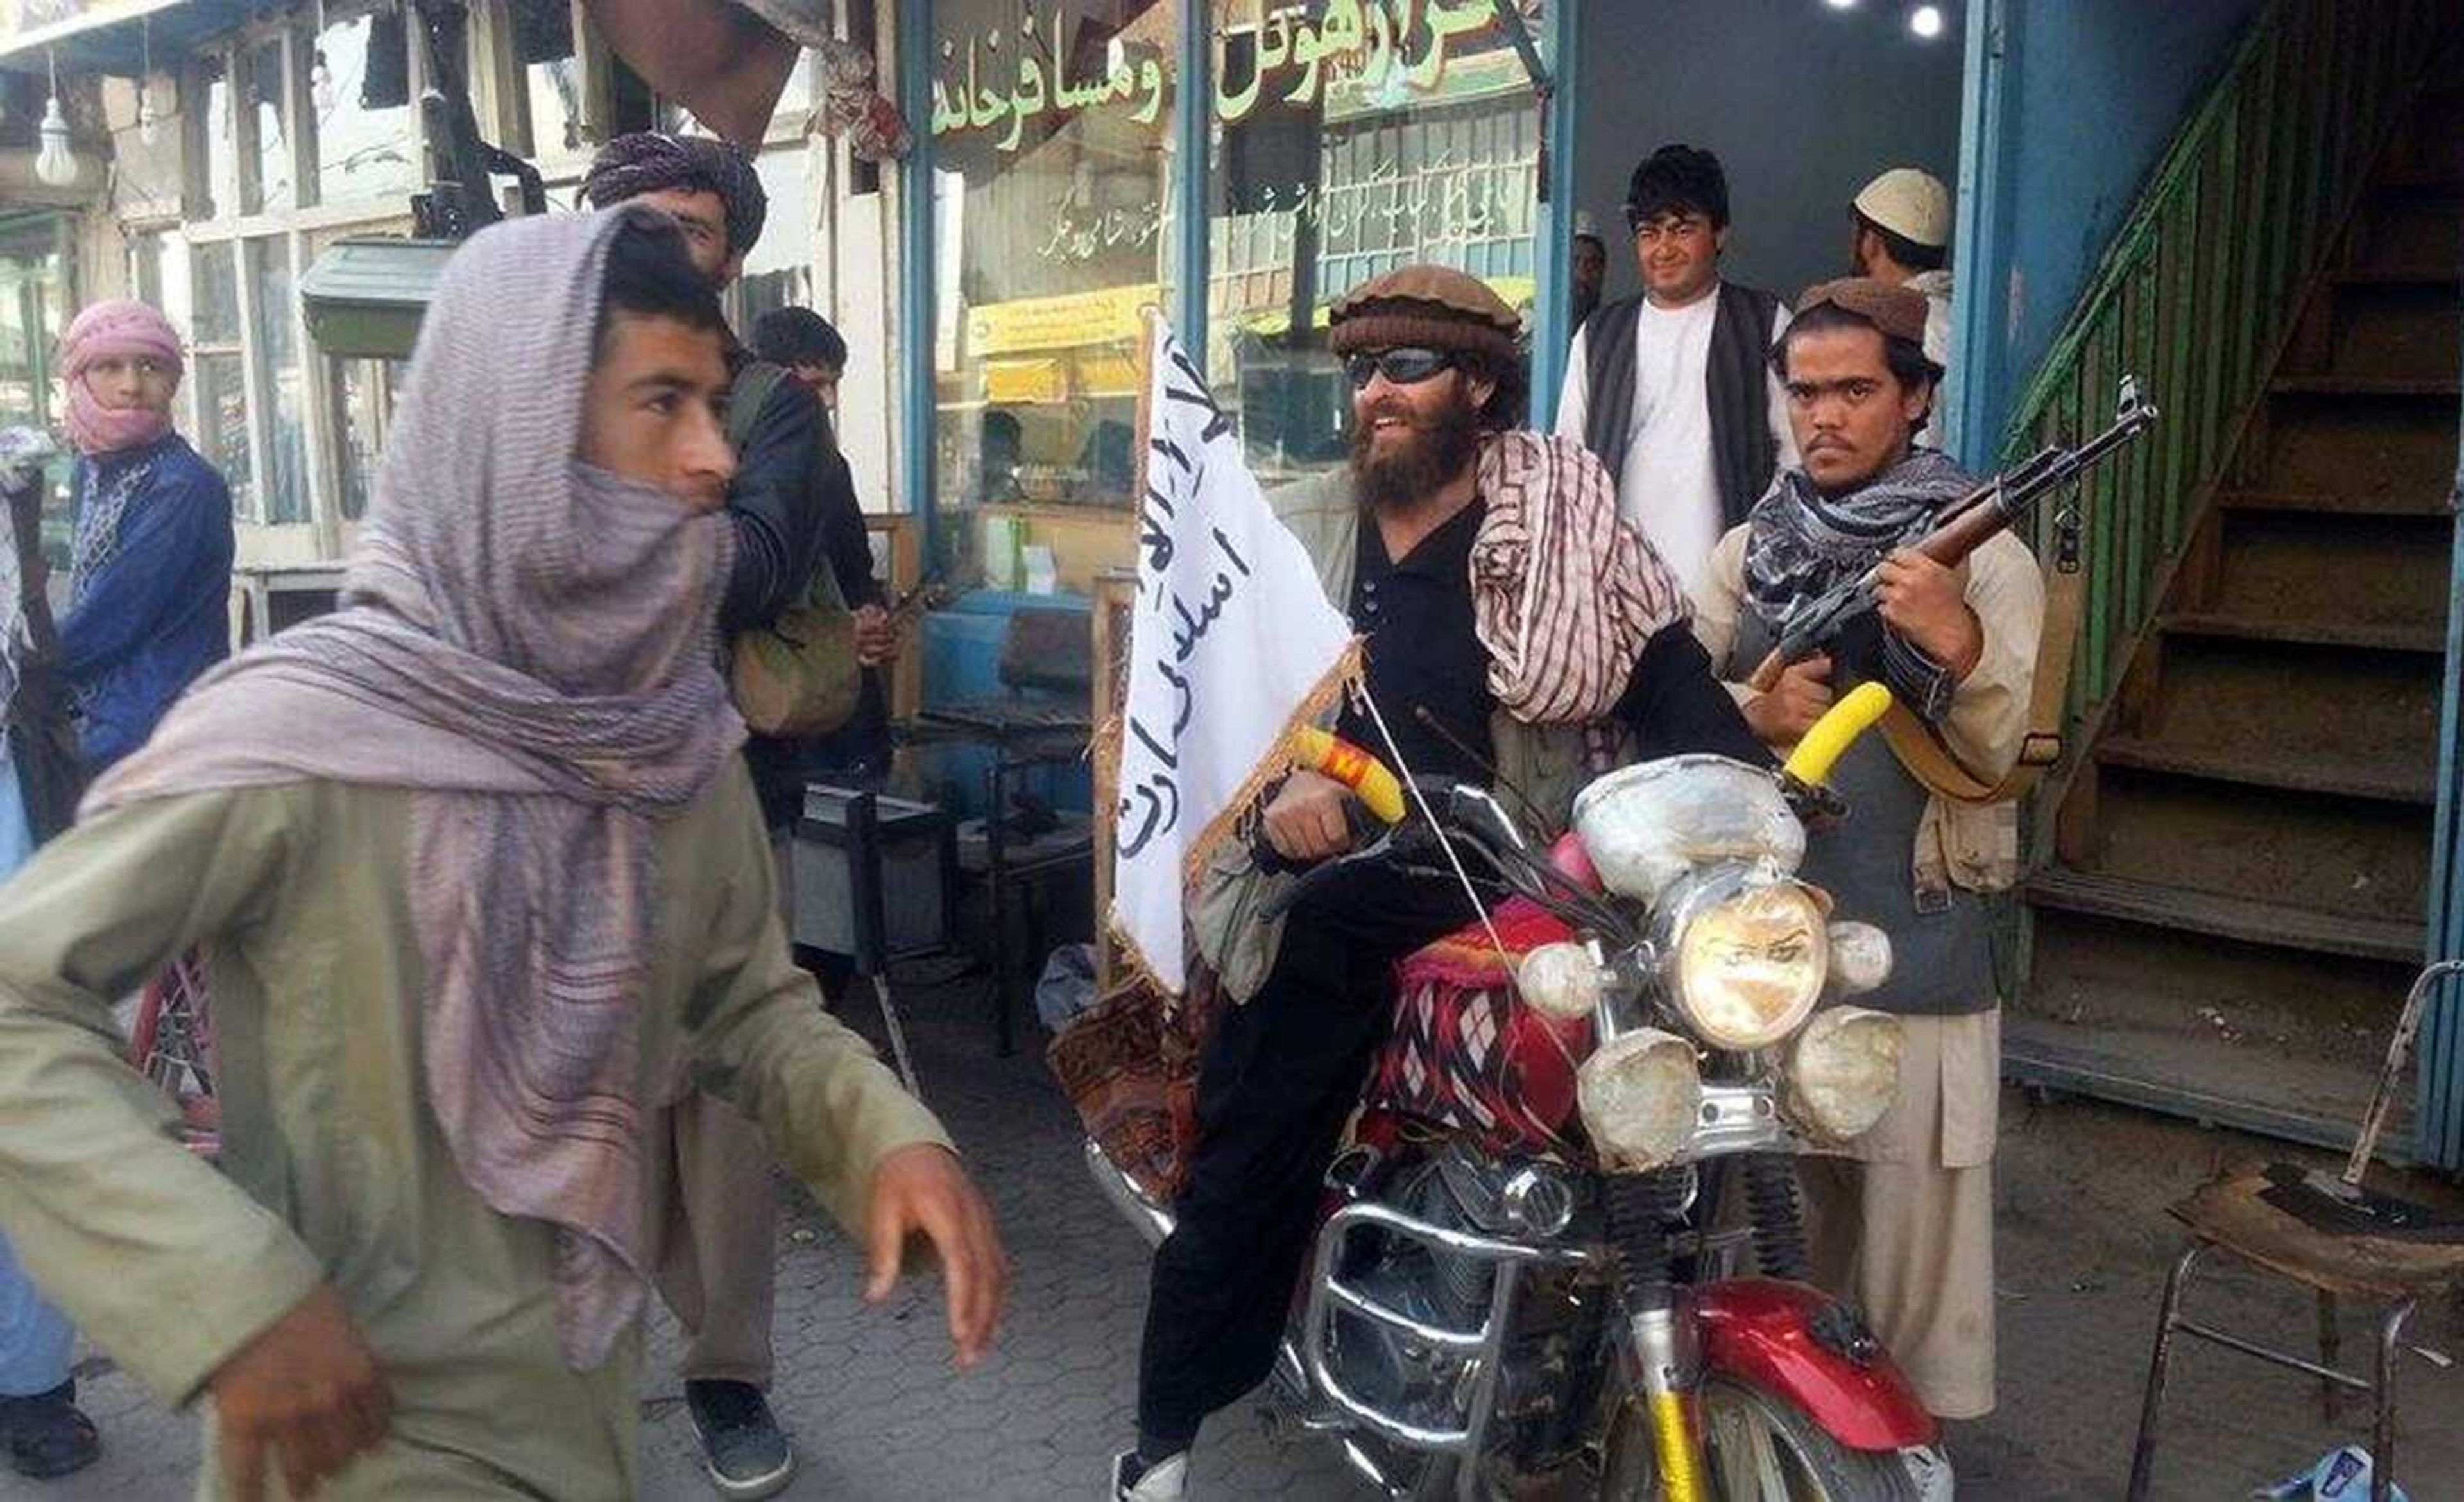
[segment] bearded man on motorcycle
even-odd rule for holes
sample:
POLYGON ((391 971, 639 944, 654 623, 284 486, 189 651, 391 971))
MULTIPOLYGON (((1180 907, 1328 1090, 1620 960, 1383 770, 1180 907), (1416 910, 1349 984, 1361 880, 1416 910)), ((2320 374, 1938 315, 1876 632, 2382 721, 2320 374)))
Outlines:
MULTIPOLYGON (((2028 548, 2006 531, 1951 570, 1906 545, 1975 483, 1941 453, 1918 446, 1943 371, 1923 353, 1926 299, 1909 289, 1860 276, 1808 290, 1773 353, 1801 457, 1713 551, 1695 626, 1758 734, 1774 748, 1792 746, 1842 691, 1861 681, 1882 681, 1961 762, 1991 782, 2009 771, 2023 746, 2043 613, 2043 583, 2028 548), (1800 604, 1875 568, 1878 608, 1830 652, 1792 666, 1767 693, 1745 686, 1800 604)), ((1838 917, 1883 928, 1896 957, 1890 980, 1859 1004, 1899 1015, 1903 1026, 1900 1097, 1879 1125, 1836 1156, 1803 1159, 1817 1281, 1859 1307, 1937 1418, 1981 1418, 1994 1403, 1991 1180, 1998 1099, 1999 1021, 1985 893, 2009 884, 2016 870, 2016 831, 2010 806, 1956 803, 1929 791, 1880 738, 1866 738, 1837 763, 1832 784, 1857 811, 1852 825, 1810 838, 1799 875, 1830 892, 1838 917)))
MULTIPOLYGON (((1330 341, 1354 387, 1350 466, 1275 493, 1269 503, 1316 562, 1323 585, 1365 638, 1365 686, 1375 715, 1354 704, 1335 728, 1347 740, 1399 760, 1398 774, 1493 784, 1560 828, 1583 782, 1617 762, 1701 750, 1769 762, 1691 629, 1683 585, 1618 516, 1613 480, 1581 444, 1519 431, 1525 387, 1514 312, 1482 282, 1452 269, 1415 265, 1375 279, 1334 304, 1330 341)), ((1115 1458, 1112 1495, 1140 1502, 1180 1497, 1199 1422, 1267 1377, 1339 1135, 1392 1020, 1395 961, 1470 920, 1477 909, 1458 881, 1377 868, 1310 894, 1276 920, 1260 915, 1289 869, 1342 854, 1354 843, 1345 786, 1297 769, 1265 798, 1255 841, 1226 841, 1202 875, 1189 912, 1196 945, 1232 1002, 1202 1061, 1197 1137, 1173 1231, 1157 1251, 1141 1353, 1137 1448, 1115 1458)))

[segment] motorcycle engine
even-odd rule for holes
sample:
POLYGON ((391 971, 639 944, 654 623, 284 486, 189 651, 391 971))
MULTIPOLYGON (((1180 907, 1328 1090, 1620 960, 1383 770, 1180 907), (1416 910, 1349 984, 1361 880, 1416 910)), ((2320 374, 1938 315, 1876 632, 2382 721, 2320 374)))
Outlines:
MULTIPOLYGON (((1580 1449, 1596 1403, 1614 1291, 1605 1275, 1543 1270, 1526 1272, 1513 1299, 1503 1368, 1488 1431, 1491 1452, 1533 1471, 1560 1465, 1580 1449)), ((1534 1240, 1530 1163, 1492 1158, 1458 1138, 1392 1179, 1384 1195, 1397 1208, 1440 1227, 1513 1240, 1534 1240)), ((1467 1417, 1476 1372, 1461 1359, 1337 1312, 1334 1346, 1348 1385, 1384 1409, 1429 1426, 1459 1426, 1467 1417)), ((1380 1302, 1427 1323, 1468 1332, 1480 1328, 1491 1308, 1497 1266, 1401 1237, 1387 1237, 1345 1276, 1380 1302)), ((1566 1204, 1542 1199, 1542 1215, 1576 1235, 1597 1210, 1582 1204, 1581 1180, 1552 1165, 1542 1165, 1566 1204)))

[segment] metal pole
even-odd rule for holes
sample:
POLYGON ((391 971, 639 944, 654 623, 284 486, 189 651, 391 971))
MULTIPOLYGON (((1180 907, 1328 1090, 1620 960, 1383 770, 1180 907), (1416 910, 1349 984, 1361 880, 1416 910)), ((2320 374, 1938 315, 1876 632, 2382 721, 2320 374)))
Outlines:
POLYGON ((1178 281, 1175 291, 1172 318, 1177 339, 1202 370, 1206 366, 1210 262, 1209 217, 1210 154, 1213 109, 1213 50, 1208 0, 1177 0, 1179 14, 1177 108, 1174 121, 1177 180, 1174 186, 1178 223, 1175 226, 1178 281))
MULTIPOLYGON (((2464 452, 2459 452, 2458 478, 2450 495, 2452 553, 2439 758, 2438 793, 2428 920, 2429 961, 2464 956, 2464 702, 2459 702, 2458 674, 2464 668, 2464 452)), ((2415 1154, 2451 1172, 2464 1169, 2464 1022, 2451 983, 2431 1000, 2421 1023, 2418 1057, 2415 1154)))
POLYGON ((2009 217, 2003 205, 2010 134, 2005 96, 2012 58, 2011 8, 2006 0, 1985 0, 1969 8, 1963 71, 1961 132, 1954 234, 1955 254, 1950 361, 1943 397, 1945 433, 1954 455, 1982 470, 1996 462, 2000 420, 1999 384, 1991 377, 2000 354, 1996 315, 2004 302, 1997 290, 2007 277, 2009 217))
POLYGON ((1553 424, 1571 337, 1570 258, 1573 226, 1580 72, 1567 44, 1580 18, 1584 0, 1559 0, 1545 12, 1543 46, 1551 72, 1550 91, 1540 96, 1544 176, 1535 269, 1537 289, 1531 355, 1530 422, 1544 431, 1553 424))
POLYGON ((932 7, 929 0, 898 0, 896 35, 899 106, 913 126, 914 144, 904 165, 901 208, 900 324, 903 351, 901 421, 906 444, 902 467, 907 511, 918 519, 927 573, 940 562, 940 524, 936 493, 935 308, 935 188, 932 97, 932 7))

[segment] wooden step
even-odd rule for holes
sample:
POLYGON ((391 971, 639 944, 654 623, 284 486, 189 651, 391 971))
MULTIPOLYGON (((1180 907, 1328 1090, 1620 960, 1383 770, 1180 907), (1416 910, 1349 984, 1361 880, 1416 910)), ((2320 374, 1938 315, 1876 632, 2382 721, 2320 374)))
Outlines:
MULTIPOLYGON (((2272 398, 2265 415, 2262 451, 2239 460, 2266 477, 2254 488, 2277 491, 2355 493, 2400 496, 2445 495, 2453 489, 2456 475, 2457 412, 2453 397, 2389 399, 2279 395, 2272 398)), ((2444 385, 2451 393, 2457 388, 2452 377, 2444 385)))
POLYGON ((2309 513, 2338 516, 2387 516, 2410 518, 2452 517, 2446 496, 2437 494, 2369 493, 2358 494, 2255 489, 2219 491, 2215 502, 2225 510, 2253 512, 2309 513))
POLYGON ((2271 383, 2270 391, 2280 395, 2293 396, 2402 400, 2454 398, 2464 394, 2464 381, 2457 378, 2365 376, 2339 374, 2281 377, 2271 383))
POLYGON ((2128 879, 2153 891, 2196 893, 2233 903, 2253 903, 2332 917, 2333 922, 2418 921, 2426 906, 2431 881, 2431 811, 2418 805, 2284 788, 2272 790, 2099 762, 2088 829, 2081 833, 2074 865, 2101 876, 2128 879))
MULTIPOLYGON (((2255 1049, 2217 1040, 2144 1028, 2074 1026, 2019 1012, 2006 1012, 2002 1027, 2003 1074, 2016 1083, 2127 1104, 2220 1127, 2348 1152, 2376 1082, 2367 1068, 2320 1061, 2286 1050, 2255 1049)), ((2409 1090, 2405 1090, 2378 1147, 2385 1160, 2404 1163, 2415 1154, 2409 1090)))
POLYGON ((2429 624, 2383 623, 2279 619, 2266 616, 2208 612, 2172 614, 2164 619, 2163 630, 2176 635, 2420 653, 2444 653, 2446 634, 2441 627, 2429 624))
POLYGON ((2185 931, 2271 947, 2400 962, 2420 959, 2427 935, 2422 923, 2321 914, 2282 904, 2187 891, 2105 873, 2054 867, 2027 880, 2022 893, 2029 904, 2158 928, 2185 931))
POLYGON ((2095 754, 2101 763, 2237 784, 2431 806, 2436 803, 2435 779, 2428 765, 2417 768, 2326 761, 2306 755, 2295 761, 2255 752, 2235 752, 2169 743, 2160 740, 2112 736, 2098 743, 2095 754))
MULTIPOLYGON (((2218 757, 2217 771, 2236 766, 2255 773, 2270 762, 2332 770, 2396 767, 2407 773, 2434 766, 2442 704, 2440 660, 2424 654, 2355 652, 2349 648, 2229 638, 2166 637, 2161 661, 2154 664, 2153 690, 2116 729, 2193 757, 2218 757)), ((2384 780, 2322 776, 2317 783, 2290 774, 2249 777, 2261 784, 2334 794, 2385 796, 2384 780)), ((2190 764, 2147 762, 2162 771, 2197 773, 2190 764)), ((2326 613, 2312 604, 2303 613, 2326 613)))

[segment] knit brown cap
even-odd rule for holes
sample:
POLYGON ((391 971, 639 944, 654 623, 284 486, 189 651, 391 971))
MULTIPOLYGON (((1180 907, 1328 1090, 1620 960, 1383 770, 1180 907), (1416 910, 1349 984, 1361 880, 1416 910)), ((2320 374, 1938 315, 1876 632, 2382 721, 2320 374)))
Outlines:
POLYGON ((1867 319, 1886 337, 1923 345, 1928 304, 1924 295, 1905 287, 1871 277, 1846 277, 1824 282, 1807 289, 1796 302, 1795 313, 1801 316, 1825 303, 1867 319))
POLYGON ((1338 298, 1330 311, 1330 346, 1336 355, 1410 346, 1484 355, 1503 361, 1514 360, 1521 322, 1514 311, 1485 283, 1460 271, 1436 265, 1410 265, 1378 276, 1338 298))

